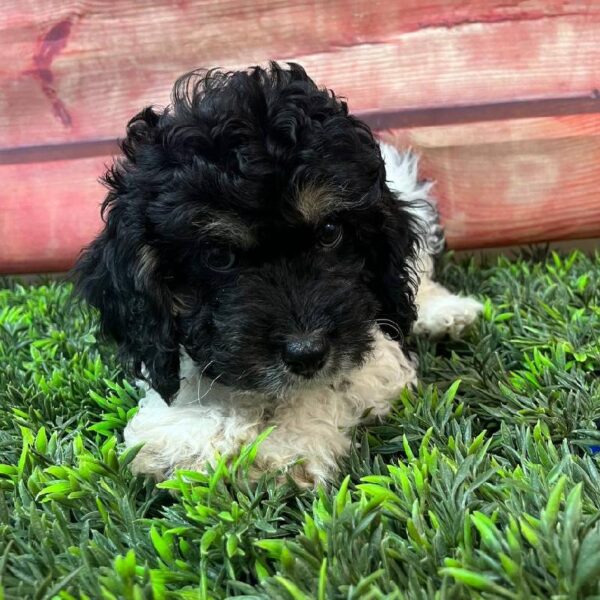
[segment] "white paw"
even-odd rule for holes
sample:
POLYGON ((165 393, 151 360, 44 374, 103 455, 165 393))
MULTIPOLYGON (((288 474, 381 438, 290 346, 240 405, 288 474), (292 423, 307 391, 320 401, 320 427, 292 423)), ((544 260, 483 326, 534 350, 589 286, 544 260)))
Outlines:
POLYGON ((418 307, 418 317, 413 329, 413 333, 438 337, 449 335, 453 337, 458 337, 464 329, 477 319, 483 307, 481 303, 471 297, 463 297, 451 294, 435 295, 424 300, 418 307))
POLYGON ((288 478, 292 479, 298 488, 303 489, 308 489, 315 488, 320 484, 325 484, 331 477, 324 478, 318 469, 313 469, 308 461, 299 459, 297 462, 289 464, 278 461, 266 461, 258 459, 252 466, 249 471, 249 477, 250 481, 258 481, 263 474, 270 473, 277 473, 275 481, 280 485, 286 482, 288 478))

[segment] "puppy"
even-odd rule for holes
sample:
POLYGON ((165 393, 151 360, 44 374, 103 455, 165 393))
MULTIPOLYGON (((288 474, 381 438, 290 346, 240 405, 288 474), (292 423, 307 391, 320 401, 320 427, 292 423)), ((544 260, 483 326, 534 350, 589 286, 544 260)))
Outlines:
POLYGON ((417 158, 378 143, 367 125, 349 113, 347 105, 332 92, 318 87, 297 64, 226 73, 217 70, 187 74, 175 83, 170 107, 160 111, 147 107, 129 122, 122 153, 103 179, 109 191, 103 205, 104 230, 82 254, 75 269, 77 290, 99 312, 103 331, 117 341, 123 359, 146 384, 146 395, 125 431, 126 446, 145 443, 133 463, 134 471, 164 479, 176 468, 201 470, 218 455, 231 455, 270 425, 275 428, 260 446, 255 470, 285 469, 303 486, 329 480, 335 475, 338 460, 350 450, 349 430, 364 419, 384 416, 402 389, 415 383, 415 366, 401 348, 406 334, 455 335, 475 319, 482 306, 473 299, 457 297, 432 280, 432 256, 442 249, 443 240, 430 194, 431 184, 417 180, 417 158))

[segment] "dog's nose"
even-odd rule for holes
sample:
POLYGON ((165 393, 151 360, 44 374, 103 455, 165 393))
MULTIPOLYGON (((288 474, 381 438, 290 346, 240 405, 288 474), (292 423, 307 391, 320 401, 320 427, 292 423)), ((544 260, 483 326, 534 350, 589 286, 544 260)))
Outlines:
POLYGON ((293 338, 286 343, 283 350, 283 359, 293 373, 306 377, 310 377, 324 366, 329 348, 327 341, 322 335, 307 335, 293 338))

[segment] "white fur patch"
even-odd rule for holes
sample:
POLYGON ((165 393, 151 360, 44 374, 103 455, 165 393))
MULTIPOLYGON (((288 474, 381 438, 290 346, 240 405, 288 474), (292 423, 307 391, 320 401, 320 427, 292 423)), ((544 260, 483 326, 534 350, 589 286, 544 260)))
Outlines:
POLYGON ((424 253, 428 255, 435 255, 443 250, 444 242, 443 231, 438 221, 438 215, 435 200, 431 193, 435 182, 418 179, 418 165, 419 159, 418 155, 411 151, 401 152, 390 144, 381 143, 380 147, 386 168, 387 183, 390 189, 397 194, 400 199, 408 203, 407 210, 419 219, 423 231, 422 248, 424 253))
POLYGON ((145 443, 133 463, 133 471, 162 479, 178 468, 201 470, 218 453, 225 456, 235 453, 243 443, 252 441, 263 429, 273 426, 274 430, 260 446, 257 462, 264 469, 290 468, 301 459, 303 476, 310 484, 329 480, 334 475, 338 459, 347 453, 350 443, 349 431, 366 417, 375 418, 385 415, 403 388, 416 382, 415 367, 396 343, 377 330, 374 350, 364 365, 348 372, 335 384, 293 393, 283 401, 233 390, 204 379, 189 357, 185 357, 182 386, 171 406, 167 406, 157 392, 150 390, 140 404, 140 409, 124 430, 126 447, 145 443))

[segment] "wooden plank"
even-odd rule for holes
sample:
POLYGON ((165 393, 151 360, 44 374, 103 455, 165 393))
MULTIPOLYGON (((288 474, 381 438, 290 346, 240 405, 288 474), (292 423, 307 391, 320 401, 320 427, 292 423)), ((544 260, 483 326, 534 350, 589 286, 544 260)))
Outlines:
MULTIPOLYGON (((390 111, 359 111, 352 114, 362 119, 376 131, 404 131, 409 137, 418 130, 420 137, 438 137, 444 145, 451 145, 446 137, 454 135, 463 136, 465 122, 474 125, 469 131, 476 136, 487 135, 490 142, 508 134, 525 136, 527 129, 522 127, 505 129, 503 123, 512 123, 515 115, 523 123, 530 123, 531 135, 547 135, 556 128, 555 136, 562 137, 563 127, 536 130, 535 122, 546 124, 548 120, 539 115, 549 116, 558 123, 561 118, 566 123, 581 120, 587 123, 596 123, 600 117, 600 98, 574 98, 544 101, 515 101, 507 103, 493 103, 478 106, 390 111), (477 119, 482 116, 490 119, 481 122, 477 119)), ((38 162, 89 157, 118 151, 117 139, 86 141, 4 148, 0 148, 0 165, 38 162)))
MULTIPOLYGON (((450 248, 468 249, 552 240, 600 237, 600 125, 598 116, 584 115, 577 117, 516 120, 494 124, 481 124, 389 131, 382 134, 384 139, 401 147, 411 145, 422 153, 422 175, 438 180, 435 188, 450 248)), ((110 157, 0 166, 2 214, 0 221, 0 272, 35 272, 65 270, 71 266, 81 247, 89 242, 100 226, 98 207, 105 193, 97 181, 110 157)))
POLYGON ((470 123, 503 121, 518 119, 589 114, 600 114, 600 94, 594 90, 591 95, 559 98, 542 98, 493 102, 478 104, 400 109, 376 109, 354 112, 358 116, 367 122, 375 130, 452 125, 470 123))
POLYGON ((71 267, 80 249, 90 241, 101 226, 100 215, 100 204, 104 197, 104 190, 97 180, 104 171, 104 164, 110 161, 110 157, 101 157, 34 164, 6 165, 0 167, 0 179, 2 186, 0 193, 0 202, 2 209, 0 216, 0 273, 19 273, 64 271, 71 267))
POLYGON ((521 99, 561 99, 590 97, 600 85, 597 64, 600 5, 594 2, 494 1, 454 2, 389 2, 382 0, 339 0, 335 1, 235 0, 220 2, 125 0, 106 2, 49 0, 41 5, 33 0, 1 0, 0 49, 3 59, 0 75, 0 148, 96 141, 108 142, 121 135, 127 119, 146 103, 165 104, 174 77, 193 67, 219 64, 236 68, 271 58, 299 60, 320 83, 349 98, 351 109, 389 111, 486 104, 521 99))
POLYGON ((423 172, 438 181, 436 192, 440 199, 439 207, 442 221, 445 227, 449 248, 466 249, 526 244, 545 241, 600 237, 600 200, 598 196, 600 181, 600 138, 571 138, 563 140, 509 143, 497 145, 468 146, 440 149, 424 152, 423 172))
POLYGON ((527 141, 579 137, 591 137, 600 135, 600 113, 563 116, 556 116, 537 118, 512 119, 500 121, 487 121, 464 124, 386 129, 379 132, 380 137, 399 147, 415 147, 420 149, 487 144, 495 144, 505 142, 527 141))
POLYGON ((414 146, 420 153, 423 176, 437 181, 435 190, 449 246, 456 249, 464 249, 524 244, 540 241, 600 237, 600 136, 598 120, 587 116, 565 119, 518 120, 501 124, 494 137, 491 124, 474 124, 427 130, 391 131, 383 135, 384 140, 401 147, 414 146))

